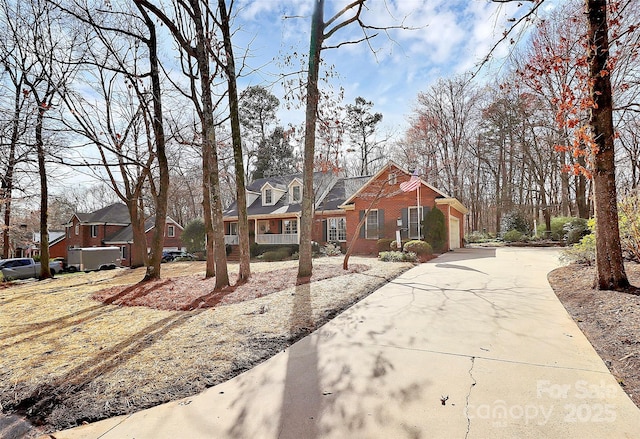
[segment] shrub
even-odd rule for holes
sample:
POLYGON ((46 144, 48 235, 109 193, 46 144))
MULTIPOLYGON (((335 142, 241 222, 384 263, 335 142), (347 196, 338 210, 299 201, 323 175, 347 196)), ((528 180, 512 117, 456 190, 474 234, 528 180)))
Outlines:
POLYGON ((282 261, 290 257, 289 251, 285 248, 279 248, 279 249, 267 251, 262 254, 262 259, 267 262, 282 261))
POLYGON ((291 255, 299 250, 299 245, 295 244, 285 245, 259 244, 254 242, 250 246, 250 253, 251 257, 257 257, 263 254, 268 251, 275 251, 282 250, 287 252, 287 256, 291 255))
POLYGON ((563 250, 560 257, 560 261, 567 263, 575 263, 587 265, 592 265, 595 261, 595 252, 596 246, 594 229, 595 229, 595 219, 591 219, 587 221, 590 233, 582 237, 579 242, 568 247, 563 250))
POLYGON ((547 233, 546 225, 543 223, 538 226, 538 236, 548 238, 555 241, 567 240, 569 244, 577 243, 581 237, 588 233, 587 220, 581 218, 560 216, 551 218, 551 232, 547 233))
POLYGON ((503 234, 503 239, 507 242, 516 242, 523 241, 524 235, 524 234, 517 230, 513 229, 508 231, 503 234))
POLYGON ((572 218, 567 222, 563 226, 564 238, 568 244, 575 244, 579 242, 581 238, 587 235, 591 232, 588 225, 588 220, 583 218, 572 218))
POLYGON ((391 243, 396 241, 386 238, 382 238, 377 241, 377 248, 379 252, 385 252, 390 250, 391 248, 391 243))
POLYGON ((636 191, 625 196, 618 205, 619 215, 619 225, 622 250, 626 258, 640 262, 640 213, 640 193, 636 191))
POLYGON ((503 215, 501 219, 500 225, 500 229, 503 234, 503 240, 504 238, 504 234, 512 230, 516 230, 525 235, 529 234, 531 229, 530 225, 527 219, 523 213, 518 211, 513 211, 503 215))
POLYGON ((204 223, 202 219, 195 219, 187 223, 181 235, 181 240, 185 246, 188 252, 192 253, 205 250, 205 238, 206 232, 204 223))
POLYGON ((433 250, 440 252, 445 248, 447 233, 444 213, 434 206, 427 214, 423 222, 423 226, 425 241, 430 244, 433 250))
POLYGON ((430 255, 434 252, 431 246, 428 242, 417 240, 413 240, 407 242, 404 246, 404 252, 410 252, 414 253, 418 256, 421 257, 430 255))
POLYGON ((412 252, 388 251, 386 252, 380 252, 379 255, 380 260, 386 262, 415 262, 417 259, 417 255, 412 252))
POLYGON ((339 244, 331 243, 326 243, 326 244, 321 250, 322 254, 326 255, 327 256, 338 256, 342 254, 342 252, 339 244))
POLYGON ((484 234, 478 231, 474 231, 470 233, 465 237, 465 238, 468 243, 480 243, 485 241, 486 239, 484 234))
POLYGON ((595 234, 590 234, 583 237, 580 242, 564 249, 561 254, 560 259, 562 262, 569 263, 574 263, 588 265, 592 265, 595 261, 595 234))

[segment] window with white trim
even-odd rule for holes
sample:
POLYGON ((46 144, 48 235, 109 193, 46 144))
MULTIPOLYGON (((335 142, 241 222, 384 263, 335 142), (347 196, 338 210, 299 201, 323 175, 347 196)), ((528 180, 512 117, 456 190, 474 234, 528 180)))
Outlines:
POLYGON ((233 223, 229 223, 229 235, 238 235, 238 223, 236 222, 231 222, 233 223))
POLYGON ((421 239, 421 235, 424 235, 424 231, 420 229, 422 228, 421 221, 423 217, 423 208, 421 205, 418 213, 418 206, 408 207, 409 227, 409 239, 421 239))
POLYGON ((75 234, 76 236, 79 235, 79 223, 76 223, 75 226, 75 234))
POLYGON ((273 196, 272 189, 265 189, 264 192, 264 205, 270 205, 272 204, 273 196))
POLYGON ((394 172, 393 172, 388 175, 388 183, 389 185, 393 185, 397 184, 397 174, 394 172))
POLYGON ((293 185, 291 188, 291 201, 292 203, 296 203, 300 202, 302 198, 301 195, 301 186, 299 185, 293 185))
POLYGON ((378 222, 378 210, 370 210, 367 216, 365 223, 365 239, 379 239, 378 222))
POLYGON ((282 225, 283 233, 286 234, 297 234, 298 230, 297 225, 297 220, 293 219, 295 220, 284 220, 282 221, 282 225))
POLYGON ((333 218, 327 218, 327 240, 330 242, 342 241, 346 241, 346 219, 342 217, 337 217, 333 218))
POLYGON ((170 237, 175 237, 175 226, 173 225, 168 225, 167 228, 167 236, 170 237))
POLYGON ((91 237, 94 238, 96 238, 98 235, 98 225, 91 225, 90 228, 91 237))

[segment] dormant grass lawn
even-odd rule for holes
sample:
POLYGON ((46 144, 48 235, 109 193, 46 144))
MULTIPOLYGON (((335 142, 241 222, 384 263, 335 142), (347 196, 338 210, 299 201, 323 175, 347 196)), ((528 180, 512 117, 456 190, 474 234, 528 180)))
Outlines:
MULTIPOLYGON (((331 273, 332 277, 286 288, 275 292, 270 291, 267 279, 276 271, 298 266, 296 261, 252 264, 253 279, 241 288, 246 299, 232 303, 216 302, 187 311, 153 309, 147 306, 128 306, 103 303, 91 297, 99 291, 118 286, 121 291, 142 279, 144 270, 119 269, 111 271, 62 275, 51 280, 22 282, 0 287, 0 402, 3 414, 18 413, 48 432, 134 411, 194 394, 230 378, 270 357, 412 266, 406 263, 385 263, 373 258, 351 257, 350 265, 360 266, 361 273, 344 273, 341 268, 342 258, 321 258, 314 261, 315 272, 331 273)), ((190 290, 204 284, 204 262, 163 263, 163 281, 154 288, 180 296, 180 291, 172 291, 175 278, 189 276, 190 290)), ((136 294, 136 288, 127 288, 127 294, 136 294)), ((230 263, 231 277, 238 268, 230 263)), ((206 297, 208 290, 195 295, 206 297)))

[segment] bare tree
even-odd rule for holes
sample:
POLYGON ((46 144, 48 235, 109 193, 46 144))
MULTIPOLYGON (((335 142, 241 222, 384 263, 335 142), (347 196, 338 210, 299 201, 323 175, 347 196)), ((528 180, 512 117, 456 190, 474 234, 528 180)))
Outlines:
POLYGON ((71 81, 77 67, 75 60, 76 34, 72 29, 66 38, 59 38, 64 25, 51 6, 44 0, 32 0, 28 2, 15 2, 15 21, 12 25, 12 31, 22 42, 14 48, 22 54, 15 58, 21 60, 20 68, 25 88, 24 93, 32 99, 35 109, 34 142, 36 151, 40 186, 40 251, 41 265, 40 278, 51 278, 49 263, 48 212, 48 174, 46 166, 48 151, 52 145, 47 145, 47 137, 45 124, 49 119, 48 114, 59 106, 57 100, 64 89, 65 84, 71 81))
POLYGON ((247 212, 247 203, 243 157, 242 141, 240 128, 239 103, 236 78, 236 72, 231 35, 229 14, 232 6, 227 10, 225 0, 218 0, 218 7, 220 18, 218 25, 223 35, 224 59, 216 58, 227 76, 229 111, 231 125, 233 153, 235 169, 236 193, 238 220, 239 271, 238 282, 246 282, 250 276, 249 231, 247 212))
POLYGON ((202 135, 203 185, 203 206, 205 226, 207 231, 207 258, 206 277, 216 277, 215 288, 220 289, 229 285, 222 215, 222 206, 220 188, 220 179, 216 146, 215 123, 214 116, 215 106, 212 93, 213 81, 216 71, 212 71, 209 59, 214 54, 218 55, 210 38, 215 30, 211 28, 213 14, 208 3, 200 0, 174 1, 176 21, 166 13, 162 7, 147 0, 135 0, 137 4, 153 13, 170 31, 181 49, 183 68, 191 80, 191 92, 190 96, 200 118, 202 135), (199 84, 199 90, 195 89, 199 84))
POLYGON ((26 66, 26 54, 18 48, 23 41, 13 24, 15 19, 15 13, 9 2, 3 2, 1 9, 2 16, 0 20, 2 36, 0 36, 0 64, 4 73, 3 77, 7 80, 3 82, 7 91, 3 110, 7 114, 2 118, 7 122, 1 127, 0 136, 0 162, 2 170, 0 188, 0 204, 3 210, 2 242, 3 240, 2 258, 10 258, 10 232, 12 224, 12 207, 14 192, 16 185, 16 173, 18 165, 27 159, 28 151, 24 144, 23 138, 30 124, 27 109, 30 94, 25 92, 24 75, 22 66, 26 66))
POLYGON ((325 0, 314 0, 314 11, 312 15, 306 90, 305 130, 303 176, 303 189, 299 255, 298 277, 303 279, 312 275, 312 251, 311 244, 313 213, 313 179, 315 156, 316 128, 320 95, 318 85, 322 49, 338 48, 344 45, 368 42, 377 35, 375 31, 379 29, 365 24, 361 16, 366 0, 356 0, 351 2, 325 21, 324 16, 325 0), (325 44, 336 33, 354 23, 358 24, 363 32, 363 37, 358 40, 340 42, 332 46, 325 44))

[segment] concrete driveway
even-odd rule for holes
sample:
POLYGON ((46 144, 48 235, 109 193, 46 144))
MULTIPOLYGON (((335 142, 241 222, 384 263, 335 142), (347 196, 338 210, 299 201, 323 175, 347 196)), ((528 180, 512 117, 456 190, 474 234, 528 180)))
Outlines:
POLYGON ((631 402, 555 296, 546 279, 547 273, 558 265, 557 249, 500 248, 496 249, 460 249, 413 268, 298 343, 246 373, 195 396, 129 415, 53 434, 56 439, 87 438, 419 438, 637 438, 640 434, 640 410, 631 402))

